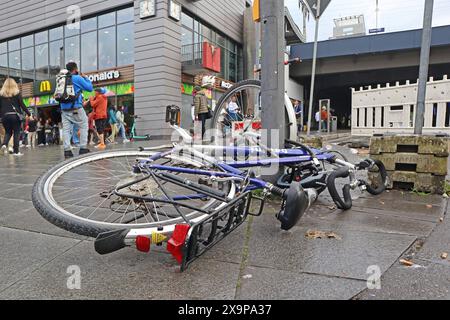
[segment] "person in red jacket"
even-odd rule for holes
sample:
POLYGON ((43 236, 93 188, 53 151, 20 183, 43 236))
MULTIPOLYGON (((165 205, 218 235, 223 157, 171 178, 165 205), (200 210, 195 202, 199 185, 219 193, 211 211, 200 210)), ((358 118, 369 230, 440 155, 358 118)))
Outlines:
POLYGON ((93 110, 95 122, 96 129, 99 136, 100 142, 95 148, 103 150, 106 148, 105 142, 104 133, 107 123, 108 116, 107 115, 107 109, 108 101, 106 95, 106 89, 100 88, 95 90, 95 96, 90 98, 90 104, 93 110))

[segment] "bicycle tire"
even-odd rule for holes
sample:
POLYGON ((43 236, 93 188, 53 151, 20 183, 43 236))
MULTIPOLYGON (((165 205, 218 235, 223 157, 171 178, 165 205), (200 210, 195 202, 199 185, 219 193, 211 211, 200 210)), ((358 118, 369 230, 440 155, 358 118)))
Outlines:
MULTIPOLYGON (((222 112, 224 103, 228 100, 240 90, 246 87, 262 89, 261 88, 262 85, 260 80, 244 80, 237 83, 229 89, 221 96, 216 105, 211 121, 212 125, 211 124, 212 129, 216 129, 219 118, 222 112)), ((293 140, 297 139, 296 133, 294 138, 291 133, 288 133, 288 139, 293 140)), ((286 130, 293 124, 286 120, 286 130)), ((287 112, 287 107, 285 104, 285 112, 287 112)))
MULTIPOLYGON (((79 235, 96 238, 99 234, 116 230, 122 230, 126 228, 123 224, 113 224, 97 222, 72 215, 74 214, 68 214, 57 207, 51 200, 48 193, 47 186, 53 176, 65 168, 73 166, 78 162, 82 162, 94 157, 104 157, 108 155, 126 153, 131 156, 138 155, 148 155, 150 152, 143 153, 139 151, 122 150, 124 151, 116 151, 92 153, 65 161, 53 167, 41 176, 36 182, 33 187, 32 194, 32 201, 34 206, 41 216, 49 222, 56 226, 65 230, 79 235)), ((169 220, 166 222, 160 222, 147 225, 143 224, 139 226, 133 226, 133 229, 142 228, 148 228, 174 225, 178 223, 184 223, 181 217, 175 220, 169 220)), ((231 187, 229 196, 233 191, 231 187)))

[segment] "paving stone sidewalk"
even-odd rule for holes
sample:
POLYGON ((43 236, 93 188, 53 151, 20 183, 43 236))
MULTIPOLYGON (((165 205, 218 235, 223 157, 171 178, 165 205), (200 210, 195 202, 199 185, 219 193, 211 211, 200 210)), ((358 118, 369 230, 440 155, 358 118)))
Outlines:
MULTIPOLYGON (((298 225, 288 232, 281 231, 275 216, 280 204, 273 202, 269 203, 262 217, 251 218, 226 239, 193 264, 186 273, 178 273, 176 264, 169 254, 157 249, 147 256, 129 248, 107 256, 100 256, 95 253, 92 240, 69 233, 55 227, 40 217, 31 202, 31 189, 38 176, 62 159, 62 151, 56 147, 26 150, 23 158, 0 157, 0 259, 2 266, 0 270, 0 299, 310 299, 449 298, 450 265, 439 258, 441 251, 449 250, 450 221, 439 222, 447 211, 447 200, 440 196, 420 196, 407 192, 391 191, 377 198, 366 195, 355 201, 354 207, 347 212, 336 211, 329 196, 325 193, 298 225), (367 290, 367 269, 371 266, 378 266, 382 273, 382 290, 367 290), (81 290, 67 289, 68 268, 74 265, 80 267, 82 278, 81 290), (335 232, 340 239, 309 239, 304 236, 310 230, 335 232), (399 257, 413 257, 422 268, 408 268, 399 264, 399 257), (421 250, 414 250, 419 243, 421 250)), ((163 144, 155 140, 152 145, 163 144)))

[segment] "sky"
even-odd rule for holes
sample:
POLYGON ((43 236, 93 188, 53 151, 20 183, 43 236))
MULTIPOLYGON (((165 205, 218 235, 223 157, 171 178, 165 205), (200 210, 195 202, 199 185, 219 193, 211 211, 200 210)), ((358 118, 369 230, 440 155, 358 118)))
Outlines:
MULTIPOLYGON (((379 19, 378 28, 384 27, 387 32, 394 32, 421 28, 423 24, 423 18, 424 2, 430 0, 379 0, 379 19)), ((376 0, 331 0, 331 1, 325 12, 320 19, 319 32, 319 40, 328 40, 333 34, 334 19, 347 16, 364 14, 366 29, 371 29, 376 27, 376 0)), ((433 26, 437 26, 450 25, 450 0, 434 0, 433 26)), ((298 5, 298 0, 285 0, 286 4, 289 8, 291 13, 302 31, 303 26, 303 20, 298 5)), ((307 36, 308 42, 314 40, 314 19, 311 17, 307 24, 307 36)))

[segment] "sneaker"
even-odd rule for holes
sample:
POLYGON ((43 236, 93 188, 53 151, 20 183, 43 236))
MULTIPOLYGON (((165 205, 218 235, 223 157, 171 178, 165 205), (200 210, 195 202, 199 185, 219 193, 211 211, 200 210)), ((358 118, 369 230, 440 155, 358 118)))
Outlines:
POLYGON ((13 156, 18 157, 20 157, 24 155, 25 154, 18 152, 20 153, 13 153, 13 156))
POLYGON ((31 148, 31 145, 26 145, 26 148, 31 148))
POLYGON ((100 144, 94 147, 97 149, 102 150, 106 149, 106 145, 104 144, 100 144))
POLYGON ((15 153, 14 152, 13 148, 9 147, 8 149, 8 153, 11 154, 15 153))
POLYGON ((8 154, 8 150, 6 146, 2 146, 1 149, 1 154, 2 152, 5 156, 6 155, 8 154))
POLYGON ((73 152, 70 150, 68 150, 64 152, 64 156, 66 160, 74 157, 73 152))
POLYGON ((82 155, 84 155, 90 153, 90 150, 86 148, 81 148, 79 152, 80 157, 82 155))
POLYGON ((123 144, 126 144, 132 142, 130 140, 126 139, 124 139, 123 142, 123 144))

